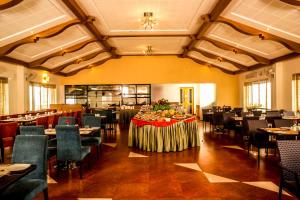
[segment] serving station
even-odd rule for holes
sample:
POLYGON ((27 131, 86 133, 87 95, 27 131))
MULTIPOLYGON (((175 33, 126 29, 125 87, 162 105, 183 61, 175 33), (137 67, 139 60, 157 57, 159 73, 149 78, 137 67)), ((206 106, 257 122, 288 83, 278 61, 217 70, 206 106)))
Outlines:
POLYGON ((182 151, 187 148, 192 147, 200 146, 200 136, 199 136, 197 120, 195 116, 187 114, 184 114, 180 107, 176 105, 170 105, 167 100, 162 99, 152 106, 143 106, 140 111, 135 117, 131 119, 129 130, 128 141, 128 147, 136 147, 142 150, 156 152, 171 152, 182 151))

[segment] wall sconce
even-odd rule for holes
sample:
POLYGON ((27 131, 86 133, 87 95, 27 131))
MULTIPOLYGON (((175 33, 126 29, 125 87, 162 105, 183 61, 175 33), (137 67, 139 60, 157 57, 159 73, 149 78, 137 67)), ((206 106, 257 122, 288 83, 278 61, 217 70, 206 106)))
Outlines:
POLYGON ((51 78, 47 75, 49 74, 43 73, 42 78, 42 83, 48 83, 50 79, 51 78))

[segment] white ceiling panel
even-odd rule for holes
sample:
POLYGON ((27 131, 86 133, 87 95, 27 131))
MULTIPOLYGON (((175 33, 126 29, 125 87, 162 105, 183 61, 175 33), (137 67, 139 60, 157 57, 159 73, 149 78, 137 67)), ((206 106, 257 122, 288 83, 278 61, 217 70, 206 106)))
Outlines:
POLYGON ((78 64, 73 64, 67 67, 63 70, 62 71, 62 72, 67 73, 69 73, 76 70, 87 66, 97 62, 105 59, 110 57, 112 55, 109 53, 105 53, 107 52, 100 54, 94 58, 86 61, 81 62, 78 64))
POLYGON ((199 42, 194 46, 198 49, 200 49, 212 54, 222 57, 240 64, 247 66, 251 66, 257 64, 257 62, 249 56, 242 54, 237 54, 231 51, 225 50, 222 49, 217 47, 211 43, 203 40, 199 42))
POLYGON ((196 32, 197 28, 201 25, 200 18, 201 16, 210 12, 217 2, 216 0, 145 0, 141 1, 135 0, 78 0, 79 4, 85 11, 89 15, 96 17, 96 26, 104 35, 114 35, 123 34, 123 35, 134 34, 191 34, 196 32), (139 20, 143 17, 143 12, 153 12, 154 18, 156 18, 158 23, 152 31, 146 31, 139 20))
POLYGON ((182 53, 182 47, 186 45, 187 45, 190 40, 188 37, 121 37, 119 38, 111 38, 108 40, 111 45, 112 46, 116 47, 119 54, 143 54, 143 51, 145 51, 149 45, 152 46, 152 53, 155 54, 178 54, 182 53))
POLYGON ((25 0, 17 5, 11 8, 0 11, 0 46, 3 46, 21 39, 60 24, 68 21, 74 18, 72 14, 65 7, 60 0, 25 0))
POLYGON ((206 57, 200 53, 194 51, 190 51, 188 54, 189 56, 197 59, 207 63, 210 64, 212 64, 220 67, 227 70, 234 71, 238 71, 239 69, 230 63, 225 62, 221 62, 215 59, 211 59, 207 57, 206 57))
POLYGON ((220 23, 215 23, 215 24, 211 26, 207 33, 207 37, 229 44, 236 47, 250 52, 259 55, 268 59, 272 59, 281 56, 291 53, 292 52, 279 43, 274 41, 268 40, 261 40, 259 37, 255 36, 249 36, 238 32, 228 25, 220 23))
POLYGON ((103 49, 103 47, 98 44, 100 43, 94 42, 89 44, 83 48, 77 51, 71 53, 67 53, 62 56, 53 57, 43 64, 43 66, 51 69, 62 65, 66 63, 71 62, 82 57, 99 51, 103 49))
POLYGON ((31 43, 20 46, 8 55, 10 57, 16 58, 22 60, 26 62, 31 62, 40 58, 48 55, 55 52, 62 50, 78 43, 81 42, 85 41, 92 38, 83 27, 79 25, 75 25, 67 29, 63 32, 53 37, 46 39, 41 39, 36 43, 31 43))
POLYGON ((300 7, 290 5, 285 3, 278 0, 238 0, 232 2, 228 7, 222 14, 223 17, 234 20, 239 22, 273 34, 300 43, 300 7))

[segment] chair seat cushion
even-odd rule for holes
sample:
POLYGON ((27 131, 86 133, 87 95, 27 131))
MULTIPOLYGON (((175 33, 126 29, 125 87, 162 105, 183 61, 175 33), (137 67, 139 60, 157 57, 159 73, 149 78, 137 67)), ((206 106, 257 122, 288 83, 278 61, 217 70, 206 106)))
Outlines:
POLYGON ((81 160, 82 160, 91 152, 91 148, 88 146, 82 146, 81 149, 81 160))
POLYGON ((47 188, 47 182, 41 179, 21 179, 7 188, 0 196, 0 199, 3 200, 21 199, 28 200, 32 200, 34 197, 45 189, 47 188))
POLYGON ((83 146, 88 146, 97 145, 101 144, 101 138, 99 137, 81 137, 81 142, 83 146))

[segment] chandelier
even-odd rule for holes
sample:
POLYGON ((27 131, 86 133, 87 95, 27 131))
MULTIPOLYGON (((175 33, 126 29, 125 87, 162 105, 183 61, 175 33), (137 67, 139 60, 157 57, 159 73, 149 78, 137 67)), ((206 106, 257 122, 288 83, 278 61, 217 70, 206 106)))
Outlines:
POLYGON ((145 50, 142 52, 146 55, 152 55, 153 52, 152 47, 151 45, 148 45, 146 49, 147 50, 145 50))
POLYGON ((141 19, 138 20, 142 22, 142 26, 143 25, 145 30, 152 30, 155 24, 156 25, 158 24, 156 20, 153 16, 153 13, 151 12, 144 12, 144 17, 141 19))

